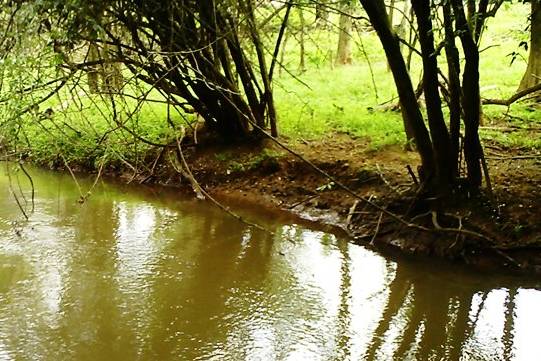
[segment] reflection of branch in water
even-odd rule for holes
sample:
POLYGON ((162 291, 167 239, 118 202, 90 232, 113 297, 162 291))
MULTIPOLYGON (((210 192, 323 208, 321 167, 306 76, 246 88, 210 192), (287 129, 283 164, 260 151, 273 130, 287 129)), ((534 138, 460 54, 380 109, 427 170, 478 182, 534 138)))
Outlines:
MULTIPOLYGON (((28 214, 25 209, 27 207, 24 207, 20 200, 14 187, 13 186, 13 181, 10 170, 9 163, 6 163, 6 173, 8 177, 10 193, 12 194, 17 205, 26 220, 30 219, 29 218, 28 214)), ((26 204, 26 199, 24 196, 24 192, 23 192, 20 184, 18 179, 17 177, 18 185, 18 190, 20 193, 22 198, 25 202, 26 204)), ((32 211, 34 207, 32 201, 32 211)), ((32 200, 33 198, 33 192, 32 190, 32 200)))
POLYGON ((341 278, 340 291, 340 303, 337 318, 337 346, 336 348, 339 353, 338 358, 344 360, 351 358, 351 334, 350 330, 351 322, 351 312, 350 308, 351 294, 351 287, 352 283, 351 276, 351 261, 349 253, 349 244, 345 242, 339 242, 339 247, 342 255, 340 271, 341 278))
POLYGON ((389 286, 389 294, 387 304, 377 328, 373 331, 372 339, 364 356, 363 359, 368 360, 374 359, 377 351, 383 342, 385 333, 389 329, 391 321, 402 307, 412 285, 411 281, 402 271, 402 267, 405 267, 399 263, 397 265, 395 277, 389 286))
POLYGON ((484 306, 488 297, 488 292, 483 292, 481 298, 481 302, 480 302, 476 313, 473 319, 472 323, 475 325, 476 325, 479 319, 481 311, 484 309, 484 306))
POLYGON ((33 180, 31 176, 25 168, 22 161, 20 161, 19 164, 20 169, 21 169, 27 178, 30 184, 31 188, 31 198, 32 212, 34 212, 35 208, 35 189, 33 180))
MULTIPOLYGON (((448 326, 452 326, 451 336, 450 340, 452 341, 449 352, 449 360, 459 360, 466 341, 469 339, 475 328, 477 323, 478 317, 474 318, 474 322, 469 322, 469 316, 473 299, 473 294, 471 293, 465 296, 463 302, 458 296, 455 300, 458 304, 458 309, 456 313, 454 324, 448 326)), ((486 293, 483 293, 483 303, 486 298, 486 293)))
MULTIPOLYGON (((450 318, 448 313, 450 300, 453 296, 453 290, 443 285, 438 289, 434 289, 434 283, 420 282, 414 283, 414 295, 412 303, 413 310, 411 319, 415 322, 408 322, 412 326, 416 323, 421 324, 423 322, 425 327, 420 340, 416 358, 429 358, 424 355, 430 355, 430 359, 439 360, 444 359, 447 345, 446 340, 446 327, 450 318)), ((402 339, 400 348, 406 351, 414 340, 415 333, 406 331, 402 339)))
POLYGON ((515 288, 509 290, 506 298, 505 305, 505 319, 502 342, 504 346, 503 355, 503 359, 507 361, 513 359, 513 349, 514 344, 513 344, 515 313, 515 300, 517 293, 517 289, 515 288))

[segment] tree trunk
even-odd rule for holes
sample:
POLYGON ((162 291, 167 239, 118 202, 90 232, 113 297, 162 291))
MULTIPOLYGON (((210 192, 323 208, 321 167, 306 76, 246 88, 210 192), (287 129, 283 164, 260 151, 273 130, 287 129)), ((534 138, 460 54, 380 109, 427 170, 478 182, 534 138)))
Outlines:
MULTIPOLYGON (((277 117, 273 98, 271 82, 269 78, 269 74, 267 68, 263 45, 259 37, 252 0, 246 0, 246 9, 248 13, 248 22, 250 26, 250 34, 256 51, 261 78, 264 88, 264 94, 261 100, 261 106, 263 109, 267 108, 267 113, 271 129, 271 134, 274 138, 278 136, 277 125, 277 117)), ((265 128, 265 123, 258 120, 258 126, 261 128, 265 128)))
POLYGON ((285 65, 285 55, 287 51, 287 46, 290 35, 290 29, 286 27, 285 31, 284 38, 281 51, 280 54, 280 59, 279 63, 280 65, 278 69, 278 75, 281 76, 285 65))
POLYGON ((465 133, 464 142, 464 154, 467 167, 469 184, 474 188, 479 188, 482 182, 481 161, 482 150, 478 132, 481 113, 481 108, 479 82, 479 52, 473 34, 468 25, 463 6, 462 0, 452 0, 452 4, 456 19, 457 25, 457 30, 463 47, 465 59, 465 63, 462 84, 462 107, 464 114, 465 133))
POLYGON ((328 28, 329 17, 329 13, 323 0, 319 0, 316 4, 316 12, 315 17, 316 27, 322 29, 320 28, 326 29, 324 28, 328 28))
POLYGON ((299 7, 298 9, 300 24, 300 28, 299 43, 300 49, 299 68, 299 72, 303 74, 306 70, 305 59, 305 24, 304 13, 302 7, 299 7))
POLYGON ((404 111, 404 107, 402 106, 401 102, 399 102, 399 106, 401 111, 403 122, 403 124, 406 136, 406 145, 405 149, 409 151, 414 149, 413 144, 415 139, 414 132, 413 127, 412 129, 411 121, 409 120, 407 112, 404 111))
POLYGON ((434 46, 434 38, 431 17, 430 0, 419 0, 411 2, 417 19, 423 64, 423 83, 429 127, 433 144, 436 167, 436 181, 443 191, 450 186, 452 179, 452 166, 449 152, 450 146, 450 141, 449 134, 444 119, 439 89, 438 68, 437 58, 434 46))
POLYGON ((389 18, 389 22, 392 29, 394 29, 394 17, 395 1, 397 0, 391 0, 389 6, 389 12, 388 10, 389 18))
POLYGON ((445 48, 448 66, 449 88, 450 134, 451 148, 451 152, 450 156, 453 167, 453 177, 459 177, 460 167, 459 161, 460 143, 460 131, 461 109, 460 97, 461 93, 460 84, 460 60, 458 50, 456 46, 455 37, 453 26, 453 15, 451 6, 449 2, 444 2, 443 6, 443 10, 445 34, 445 48))
MULTIPOLYGON (((412 25, 413 24, 409 24, 409 30, 408 41, 410 45, 411 43, 411 48, 408 48, 407 60, 406 61, 408 72, 411 68, 411 64, 414 51, 414 49, 418 40, 418 38, 416 30, 412 25)), ((413 7, 411 7, 409 11, 410 16, 409 16, 412 20, 414 15, 413 9, 413 7)), ((404 14, 404 18, 406 18, 406 14, 404 14)))
POLYGON ((101 87, 103 92, 108 93, 118 93, 121 91, 124 81, 122 73, 122 67, 121 63, 113 62, 111 46, 106 44, 103 49, 103 53, 102 57, 106 62, 102 67, 101 71, 102 81, 101 87))
POLYGON ((420 174, 422 181, 427 181, 433 175, 435 167, 431 140, 423 119, 406 66, 404 59, 401 53, 399 41, 390 26, 388 17, 385 10, 385 6, 382 0, 360 0, 373 26, 376 31, 384 49, 398 92, 403 113, 406 119, 411 125, 418 151, 421 157, 422 167, 420 174))
MULTIPOLYGON (((395 30, 393 23, 394 25, 394 16, 395 0, 391 0, 389 5, 388 10, 389 23, 391 27, 391 29, 395 30)), ((387 71, 391 70, 390 69, 388 63, 387 66, 387 71)), ((398 37, 399 36, 401 35, 397 33, 398 37)), ((409 137, 408 140, 409 142, 409 137)), ((407 134, 407 131, 406 132, 407 134)))
MULTIPOLYGON (((95 94, 99 92, 99 71, 97 65, 92 65, 87 73, 88 90, 91 94, 95 94)), ((99 60, 99 54, 97 46, 94 42, 90 42, 88 49, 88 62, 94 62, 99 60)))
POLYGON ((541 0, 531 0, 531 35, 529 52, 530 51, 527 68, 519 86, 518 91, 521 91, 529 88, 541 83, 541 0))
POLYGON ((351 4, 347 4, 342 7, 339 22, 339 37, 338 41, 337 54, 335 64, 338 66, 352 64, 351 41, 352 19, 351 14, 353 10, 351 4))

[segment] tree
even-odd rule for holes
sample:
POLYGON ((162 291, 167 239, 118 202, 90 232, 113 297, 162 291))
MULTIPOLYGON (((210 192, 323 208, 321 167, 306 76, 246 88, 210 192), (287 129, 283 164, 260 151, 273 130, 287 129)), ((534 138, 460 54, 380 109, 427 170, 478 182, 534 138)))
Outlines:
POLYGON ((351 64, 352 62, 351 45, 351 34, 353 22, 352 15, 356 1, 348 0, 343 0, 340 5, 339 30, 339 36, 337 48, 337 54, 335 63, 337 66, 351 64))
POLYGON ((122 62, 136 78, 158 90, 174 105, 189 111, 193 110, 205 120, 208 128, 227 140, 241 139, 270 125, 272 135, 277 136, 276 116, 271 85, 272 67, 268 66, 255 15, 255 0, 221 1, 172 0, 162 1, 85 1, 79 0, 63 1, 60 7, 57 0, 29 1, 40 12, 49 16, 60 31, 51 32, 51 36, 62 34, 56 40, 66 53, 75 48, 75 44, 92 42, 104 52, 96 61, 85 61, 71 64, 70 67, 93 72, 98 64, 110 73, 115 70, 111 65, 122 62), (104 36, 90 36, 97 31, 104 36))
MULTIPOLYGON (((459 183, 459 154, 460 120, 462 116, 464 127, 464 156, 467 167, 467 183, 473 192, 478 190, 482 182, 481 162, 482 152, 478 131, 481 112, 479 84, 479 53, 477 44, 484 21, 490 12, 487 8, 489 2, 481 1, 473 16, 476 20, 474 27, 469 23, 462 0, 446 0, 436 6, 429 0, 412 1, 412 5, 416 18, 419 36, 420 52, 423 63, 423 83, 426 105, 428 129, 425 124, 404 59, 400 51, 400 40, 390 24, 383 0, 360 0, 383 46, 396 84, 404 118, 410 125, 421 160, 420 176, 429 194, 448 195, 459 183), (444 47, 447 55, 448 84, 446 91, 450 113, 449 127, 447 126, 442 109, 442 102, 438 56, 433 19, 436 18, 439 10, 443 10, 445 37, 444 47), (465 60, 461 79, 460 64, 455 39, 457 35, 460 40, 465 60)), ((491 9, 495 11, 500 4, 491 9)))
POLYGON ((519 86, 518 91, 522 91, 541 83, 541 0, 531 0, 530 38, 529 55, 527 68, 519 86))
POLYGON ((329 14, 327 7, 328 6, 325 0, 319 0, 315 5, 315 19, 316 27, 319 28, 328 28, 329 14))

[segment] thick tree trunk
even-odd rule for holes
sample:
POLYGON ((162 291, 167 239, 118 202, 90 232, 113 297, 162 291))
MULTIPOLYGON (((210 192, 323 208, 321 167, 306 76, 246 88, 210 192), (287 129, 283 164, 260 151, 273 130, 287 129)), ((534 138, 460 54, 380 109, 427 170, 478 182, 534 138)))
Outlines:
POLYGON ((352 6, 349 4, 347 4, 342 7, 339 22, 339 37, 338 41, 337 54, 335 64, 338 66, 352 64, 351 42, 352 20, 351 14, 353 10, 352 6))
POLYGON ((421 157, 422 167, 421 176, 423 181, 427 181, 432 176, 434 176, 435 166, 431 140, 423 119, 406 66, 405 62, 400 50, 400 44, 398 39, 390 26, 387 14, 385 10, 385 6, 382 0, 360 0, 376 31, 384 49, 390 68, 392 72, 399 96, 402 110, 413 131, 417 149, 421 157))
POLYGON ((521 91, 532 87, 540 83, 541 83, 541 0, 531 0, 531 35, 529 51, 530 51, 527 68, 519 86, 518 91, 521 91))
POLYGON ((205 82, 198 81, 194 86, 200 100, 201 107, 196 109, 197 113, 203 117, 208 128, 215 131, 222 136, 223 140, 232 142, 245 137, 249 134, 250 125, 248 121, 250 110, 240 96, 234 95, 230 97, 218 89, 209 89, 205 82))

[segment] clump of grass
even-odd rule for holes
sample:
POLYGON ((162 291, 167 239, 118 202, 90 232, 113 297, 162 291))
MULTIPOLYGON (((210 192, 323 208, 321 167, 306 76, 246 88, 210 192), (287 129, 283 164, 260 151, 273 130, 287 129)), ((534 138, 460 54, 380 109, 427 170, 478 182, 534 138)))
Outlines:
POLYGON ((233 153, 228 151, 218 153, 214 156, 218 160, 225 163, 227 168, 230 172, 242 172, 259 169, 264 166, 271 168, 275 168, 279 167, 278 160, 282 155, 282 154, 276 151, 265 148, 257 154, 241 160, 238 160, 233 153))
POLYGON ((275 165, 277 164, 277 160, 282 156, 279 152, 265 148, 260 152, 260 153, 252 157, 247 163, 248 169, 255 169, 260 168, 263 164, 267 163, 271 163, 275 165))

